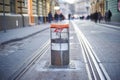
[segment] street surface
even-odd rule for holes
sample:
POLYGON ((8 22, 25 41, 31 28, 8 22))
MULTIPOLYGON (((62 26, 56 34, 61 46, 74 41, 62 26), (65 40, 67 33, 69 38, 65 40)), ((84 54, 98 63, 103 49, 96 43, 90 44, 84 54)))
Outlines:
POLYGON ((120 28, 115 27, 111 27, 103 26, 103 25, 101 26, 98 22, 97 24, 93 22, 92 23, 88 21, 75 21, 75 24, 77 24, 79 28, 85 36, 91 45, 93 49, 100 61, 99 63, 102 63, 107 72, 111 79, 112 80, 120 80, 120 57, 119 59, 120 55, 120 28))
MULTIPOLYGON (((50 64, 51 56, 50 45, 49 47, 39 59, 30 67, 28 71, 26 71, 23 76, 18 79, 23 80, 88 80, 90 79, 88 71, 86 67, 87 62, 85 62, 84 58, 84 54, 82 50, 80 41, 78 39, 80 38, 76 35, 80 32, 76 32, 73 25, 74 23, 79 30, 77 31, 81 31, 91 46, 96 55, 99 60, 97 63, 100 64, 102 64, 105 70, 104 70, 108 76, 111 80, 120 80, 120 76, 119 78, 120 72, 120 48, 120 28, 112 26, 110 27, 89 21, 83 20, 72 20, 70 24, 70 38, 69 36, 70 42, 70 63, 69 67, 65 68, 60 68, 52 67, 52 69, 50 64)), ((43 44, 49 40, 50 40, 50 29, 45 30, 35 35, 23 40, 15 42, 12 42, 8 44, 1 46, 0 47, 0 80, 7 80, 14 76, 15 72, 16 72, 32 58, 37 50, 40 49, 42 49, 43 44)))
POLYGON ((79 41, 78 40, 75 32, 72 26, 70 24, 70 65, 68 67, 64 67, 63 65, 63 67, 51 66, 51 57, 50 48, 45 54, 44 53, 41 57, 31 69, 27 72, 26 71, 26 75, 25 73, 24 76, 19 79, 22 80, 88 80, 87 72, 86 70, 85 63, 83 59, 82 52, 79 41))
POLYGON ((21 41, 14 42, 4 45, 0 47, 0 80, 7 80, 8 78, 9 77, 20 68, 22 68, 20 67, 24 65, 22 64, 26 64, 26 61, 27 63, 29 59, 33 56, 35 51, 40 48, 43 44, 44 43, 50 38, 49 33, 49 27, 48 29, 44 31, 39 33, 36 35, 32 36, 29 38, 25 39, 21 41))

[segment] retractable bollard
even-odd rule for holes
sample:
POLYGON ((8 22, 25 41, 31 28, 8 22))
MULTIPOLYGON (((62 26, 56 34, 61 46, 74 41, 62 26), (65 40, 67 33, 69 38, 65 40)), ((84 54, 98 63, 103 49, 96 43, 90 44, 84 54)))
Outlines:
POLYGON ((51 24, 51 65, 58 66, 62 66, 69 65, 69 25, 67 24, 51 24))

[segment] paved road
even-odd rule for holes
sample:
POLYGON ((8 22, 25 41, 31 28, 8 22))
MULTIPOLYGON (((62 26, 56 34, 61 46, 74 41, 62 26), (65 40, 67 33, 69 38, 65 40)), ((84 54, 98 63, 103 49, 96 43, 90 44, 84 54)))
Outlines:
POLYGON ((36 64, 29 69, 30 70, 26 72, 23 77, 20 78, 20 80, 88 80, 88 77, 86 67, 85 68, 86 63, 84 61, 81 48, 80 45, 80 44, 76 35, 76 33, 73 28, 74 27, 70 26, 70 54, 69 52, 70 56, 70 62, 69 66, 65 67, 59 67, 53 66, 51 69, 51 64, 50 60, 51 58, 51 54, 50 49, 44 54, 36 64))
MULTIPOLYGON (((39 59, 38 63, 37 63, 30 68, 31 69, 27 71, 21 79, 22 80, 41 80, 39 79, 48 80, 82 80, 88 80, 87 72, 86 69, 85 64, 86 64, 83 59, 82 52, 81 47, 80 49, 80 44, 78 40, 75 32, 71 26, 70 27, 70 67, 61 69, 49 69, 50 59, 51 58, 50 49, 39 59), (45 66, 47 65, 48 67, 45 66)), ((9 77, 20 68, 24 63, 26 64, 32 56, 36 50, 40 48, 44 43, 50 39, 50 31, 49 29, 44 31, 36 35, 29 38, 25 39, 21 41, 14 42, 7 44, 1 48, 0 53, 0 80, 8 80, 9 77)))
MULTIPOLYGON (((120 80, 119 74, 120 74, 120 51, 120 30, 117 28, 113 27, 109 27, 94 23, 89 21, 84 21, 76 20, 74 21, 73 21, 83 33, 91 45, 96 54, 100 60, 100 63, 102 63, 111 79, 112 80, 120 80)), ((73 65, 74 70, 70 69, 67 70, 63 69, 59 70, 59 69, 52 70, 47 68, 48 69, 44 69, 47 67, 41 67, 47 64, 46 62, 49 62, 50 64, 50 50, 48 50, 44 56, 39 60, 37 64, 32 67, 21 79, 21 80, 25 80, 29 79, 33 80, 33 79, 37 80, 40 79, 47 80, 51 79, 49 77, 54 80, 54 79, 65 80, 88 80, 88 77, 87 72, 85 66, 85 62, 84 62, 81 48, 75 32, 71 26, 70 27, 70 62, 73 63, 74 67, 73 65)), ((37 49, 49 39, 50 39, 49 29, 42 32, 41 33, 26 39, 22 40, 23 41, 14 42, 2 47, 0 51, 0 79, 3 80, 7 80, 8 77, 12 75, 11 74, 18 70, 23 64, 26 61, 30 58, 37 49)))
POLYGON ((11 75, 12 74, 18 70, 25 62, 29 60, 32 55, 34 55, 34 52, 42 46, 44 42, 45 43, 50 37, 49 32, 50 31, 49 28, 48 29, 35 35, 30 37, 31 38, 23 39, 25 40, 10 43, 3 46, 1 46, 0 55, 0 80, 7 80, 11 75))
POLYGON ((111 26, 109 27, 105 25, 106 26, 96 23, 98 24, 88 21, 83 21, 78 20, 74 21, 75 23, 83 33, 91 45, 93 49, 97 55, 97 56, 100 60, 100 64, 101 62, 104 66, 107 72, 111 79, 112 80, 120 80, 120 75, 119 77, 120 73, 120 30, 119 28, 115 28, 113 25, 113 27, 111 26))

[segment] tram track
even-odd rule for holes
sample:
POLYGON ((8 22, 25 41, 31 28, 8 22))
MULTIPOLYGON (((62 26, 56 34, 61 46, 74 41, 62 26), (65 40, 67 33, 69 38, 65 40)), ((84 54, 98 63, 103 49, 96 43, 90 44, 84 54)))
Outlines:
POLYGON ((89 43, 83 34, 79 29, 76 24, 75 25, 72 21, 72 26, 73 26, 75 30, 80 43, 81 44, 82 52, 84 59, 86 67, 86 68, 88 75, 89 80, 111 80, 109 76, 104 67, 96 55, 94 51, 89 43))
POLYGON ((21 66, 19 70, 18 70, 11 76, 10 76, 8 80, 18 80, 31 68, 40 58, 43 54, 47 52, 49 48, 50 40, 49 40, 45 42, 38 50, 34 52, 32 56, 27 60, 26 60, 22 66, 21 66))

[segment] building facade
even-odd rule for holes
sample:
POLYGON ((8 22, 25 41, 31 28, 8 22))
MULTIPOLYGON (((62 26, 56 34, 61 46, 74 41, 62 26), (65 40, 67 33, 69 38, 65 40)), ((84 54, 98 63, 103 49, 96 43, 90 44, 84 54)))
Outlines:
MULTIPOLYGON (((66 19, 68 18, 68 14, 71 14, 71 11, 70 4, 65 2, 61 2, 60 4, 60 8, 62 13, 66 19)), ((72 6, 72 8, 73 8, 73 7, 72 6)))
POLYGON ((75 10, 76 14, 80 14, 81 16, 85 16, 89 15, 90 11, 89 8, 90 10, 89 2, 90 4, 89 0, 84 1, 86 0, 84 0, 80 0, 82 1, 78 1, 75 5, 75 10))
POLYGON ((103 17, 105 13, 105 1, 103 0, 91 0, 91 10, 90 8, 91 13, 90 11, 91 14, 96 12, 96 11, 101 13, 103 17))
POLYGON ((120 0, 105 0, 105 11, 110 10, 111 10, 112 14, 112 16, 111 20, 114 22, 120 22, 120 9, 119 11, 120 5, 119 7, 120 3, 120 0))
POLYGON ((23 27, 31 25, 33 25, 41 23, 45 23, 47 20, 48 12, 51 11, 52 11, 53 15, 55 11, 54 12, 54 8, 58 2, 57 0, 0 0, 0 30, 15 28, 19 27, 23 27))
POLYGON ((111 10, 112 14, 111 21, 116 22, 120 22, 120 10, 118 9, 120 4, 120 1, 118 0, 91 0, 91 11, 90 9, 91 13, 91 14, 97 11, 97 12, 101 12, 101 13, 103 17, 105 16, 105 12, 109 10, 111 10))

